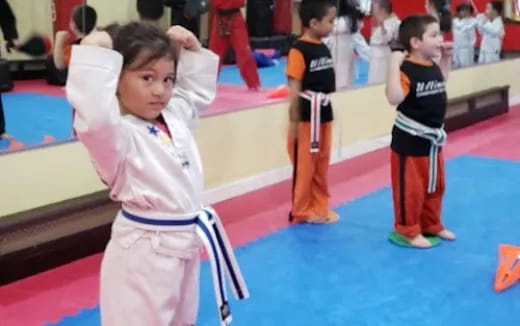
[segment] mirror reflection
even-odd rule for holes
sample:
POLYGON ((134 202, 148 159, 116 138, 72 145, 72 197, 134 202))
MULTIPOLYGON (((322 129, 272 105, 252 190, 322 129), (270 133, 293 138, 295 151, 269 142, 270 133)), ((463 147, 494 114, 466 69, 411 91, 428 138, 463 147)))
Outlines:
MULTIPOLYGON (((66 80, 71 47, 94 28, 138 19, 149 20, 165 28, 179 24, 193 32, 208 47, 221 57, 218 96, 206 115, 260 105, 285 98, 287 91, 286 60, 289 49, 302 32, 298 11, 301 0, 210 0, 206 1, 184 0, 119 0, 116 5, 106 0, 0 0, 0 24, 3 36, 0 40, 0 87, 2 102, 0 113, 0 154, 35 147, 54 144, 75 139, 72 128, 73 110, 66 101, 63 86, 66 80)), ((410 14, 427 12, 437 17, 443 26, 445 40, 454 42, 453 69, 464 68, 477 64, 485 64, 516 56, 520 47, 520 0, 489 1, 485 0, 425 0, 418 1, 396 0, 334 0, 338 9, 332 33, 323 40, 330 50, 334 61, 337 90, 381 83, 385 81, 391 42, 397 39, 400 20, 410 14)))

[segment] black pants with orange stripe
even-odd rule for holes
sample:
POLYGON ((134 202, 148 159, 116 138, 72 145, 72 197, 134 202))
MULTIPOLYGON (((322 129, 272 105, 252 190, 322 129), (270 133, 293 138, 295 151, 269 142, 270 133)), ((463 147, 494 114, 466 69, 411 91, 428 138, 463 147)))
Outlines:
POLYGON ((395 231, 408 237, 414 237, 421 233, 426 234, 436 234, 444 229, 441 220, 442 201, 445 190, 444 158, 441 151, 438 156, 438 166, 435 192, 428 194, 429 168, 429 156, 406 156, 393 151, 391 152, 391 177, 395 219, 394 224, 395 231))
POLYGON ((332 122, 325 122, 320 124, 320 135, 319 152, 313 153, 310 152, 310 122, 298 122, 298 127, 297 136, 294 138, 294 124, 291 125, 288 140, 287 147, 293 166, 293 190, 291 216, 292 221, 304 221, 312 216, 327 216, 329 211, 329 195, 327 178, 330 159, 332 131, 332 122))

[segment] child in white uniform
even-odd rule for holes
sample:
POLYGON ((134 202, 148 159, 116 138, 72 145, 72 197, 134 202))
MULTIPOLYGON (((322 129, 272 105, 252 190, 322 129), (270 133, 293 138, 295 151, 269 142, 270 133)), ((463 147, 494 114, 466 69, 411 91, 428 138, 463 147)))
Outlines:
POLYGON ((360 32, 361 26, 361 20, 362 14, 357 5, 353 3, 353 0, 339 0, 338 15, 334 22, 334 26, 333 30, 329 36, 323 40, 331 52, 334 64, 336 88, 338 90, 351 87, 353 86, 355 70, 355 64, 356 54, 366 60, 369 58, 369 49, 366 41, 360 32))
POLYGON ((111 28, 109 33, 100 30, 85 37, 81 44, 73 47, 66 90, 68 99, 76 109, 75 126, 78 137, 87 149, 99 175, 110 189, 110 198, 122 202, 122 208, 114 222, 110 241, 106 249, 101 268, 101 296, 100 303, 102 324, 108 326, 186 326, 195 324, 198 306, 200 250, 203 241, 210 254, 218 307, 222 325, 227 325, 231 318, 223 283, 225 270, 232 278, 232 286, 239 298, 246 298, 248 294, 219 219, 211 209, 204 209, 202 201, 203 177, 199 154, 191 129, 198 118, 198 111, 207 107, 215 98, 218 57, 210 51, 203 49, 193 34, 178 26, 171 27, 167 33, 150 23, 139 22, 111 28))
POLYGON ((474 64, 475 51, 476 35, 477 19, 473 16, 474 10, 472 5, 465 3, 457 6, 457 17, 453 19, 452 29, 453 28, 454 47, 453 66, 458 68, 461 67, 466 67, 474 64))
POLYGON ((478 29, 482 37, 482 40, 480 46, 479 59, 479 63, 488 63, 495 62, 500 60, 500 54, 502 46, 502 41, 504 37, 505 33, 503 22, 501 16, 503 6, 501 1, 492 1, 487 4, 485 14, 479 14, 477 18, 478 22, 478 29))
POLYGON ((375 19, 377 23, 371 34, 370 41, 370 55, 368 81, 369 84, 382 83, 386 80, 391 52, 389 44, 392 40, 397 39, 400 22, 399 18, 394 14, 392 12, 392 5, 390 0, 374 0, 372 3, 372 15, 375 19))

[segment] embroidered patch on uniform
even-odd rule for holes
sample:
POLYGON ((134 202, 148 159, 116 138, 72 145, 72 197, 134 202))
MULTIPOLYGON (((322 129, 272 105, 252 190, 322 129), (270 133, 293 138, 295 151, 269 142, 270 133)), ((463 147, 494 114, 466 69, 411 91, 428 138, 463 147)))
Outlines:
POLYGON ((157 136, 157 135, 159 132, 159 130, 154 126, 148 126, 148 129, 149 133, 155 136, 157 136))
POLYGON ((171 141, 169 137, 165 133, 161 133, 160 137, 163 144, 168 145, 172 142, 171 141))

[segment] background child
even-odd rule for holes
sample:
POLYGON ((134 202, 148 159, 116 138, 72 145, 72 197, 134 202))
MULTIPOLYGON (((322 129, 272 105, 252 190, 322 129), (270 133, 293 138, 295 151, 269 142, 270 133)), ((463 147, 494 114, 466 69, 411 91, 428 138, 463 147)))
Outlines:
POLYGON ((477 15, 478 25, 478 29, 482 37, 479 55, 479 63, 489 63, 499 61, 502 47, 502 43, 505 33, 503 22, 501 16, 503 8, 502 2, 498 1, 492 1, 487 4, 485 13, 477 15))
POLYGON ((229 256, 231 264, 221 261, 218 277, 215 281, 218 307, 223 325, 230 317, 223 281, 223 265, 238 281, 232 283, 239 298, 246 298, 248 294, 219 220, 215 213, 202 207, 203 179, 199 153, 190 129, 197 119, 199 110, 206 108, 215 97, 218 57, 202 47, 193 34, 180 27, 171 27, 167 33, 152 23, 138 22, 111 29, 112 37, 106 32, 97 31, 84 38, 79 47, 74 45, 67 84, 67 97, 77 111, 74 125, 80 140, 86 147, 100 177, 110 189, 110 198, 122 202, 122 208, 114 221, 111 238, 104 254, 101 270, 100 308, 103 325, 131 325, 177 326, 194 325, 197 316, 200 253, 201 239, 208 249, 214 244, 217 250, 209 249, 212 265, 223 256, 229 256), (183 48, 178 57, 176 43, 183 48), (216 238, 216 234, 220 235, 223 245, 216 238))
POLYGON ((339 4, 337 17, 334 22, 334 26, 332 31, 329 36, 322 40, 327 45, 331 52, 334 64, 336 89, 341 89, 351 87, 354 81, 356 53, 368 61, 370 54, 370 50, 364 38, 360 33, 361 25, 361 20, 363 15, 354 0, 341 0, 337 3, 339 4))
POLYGON ((392 55, 386 89, 386 95, 390 103, 397 106, 398 115, 392 133, 391 175, 395 218, 394 228, 413 246, 423 248, 431 247, 431 243, 422 234, 433 234, 445 239, 453 240, 456 236, 441 224, 441 212, 442 200, 445 188, 443 155, 441 149, 447 137, 443 127, 447 103, 445 84, 451 64, 451 44, 443 44, 439 23, 435 17, 428 15, 414 15, 406 18, 401 24, 399 32, 399 39, 409 56, 401 51, 394 51, 392 55), (440 67, 432 60, 440 55, 440 67))
POLYGON ((454 60, 453 62, 455 67, 464 67, 472 65, 475 60, 475 54, 476 32, 477 20, 473 17, 474 9, 472 5, 467 3, 464 3, 457 6, 457 17, 453 19, 454 52, 454 60))
POLYGON ((299 14, 304 28, 304 32, 301 38, 295 42, 289 53, 287 68, 290 92, 288 151, 293 164, 293 189, 292 208, 289 219, 294 223, 329 223, 334 222, 340 217, 329 209, 329 197, 327 175, 330 158, 333 114, 330 100, 327 94, 335 91, 335 81, 333 61, 330 51, 321 40, 331 33, 336 15, 336 8, 333 3, 321 0, 303 0, 300 7, 299 14))
POLYGON ((97 13, 93 7, 86 5, 80 5, 73 8, 70 24, 70 29, 73 34, 72 38, 68 31, 61 30, 56 33, 53 54, 54 65, 58 69, 62 70, 67 68, 71 53, 71 46, 74 44, 80 44, 81 40, 95 28, 97 21, 97 13))
POLYGON ((381 83, 385 81, 387 76, 389 60, 391 53, 389 46, 390 42, 398 37, 398 33, 400 22, 399 18, 392 12, 392 5, 391 0, 374 0, 372 3, 372 15, 375 20, 376 25, 372 31, 370 39, 370 60, 369 65, 368 84, 381 83))
POLYGON ((448 0, 426 0, 425 5, 427 13, 435 17, 438 21, 440 26, 440 30, 443 34, 451 32, 452 26, 452 15, 450 9, 450 4, 448 0))
POLYGON ((222 64, 225 56, 229 48, 233 48, 241 76, 250 90, 256 91, 260 90, 260 80, 257 67, 251 51, 248 33, 244 18, 240 10, 245 4, 245 0, 212 0, 211 4, 215 14, 212 15, 209 48, 219 56, 222 64))

